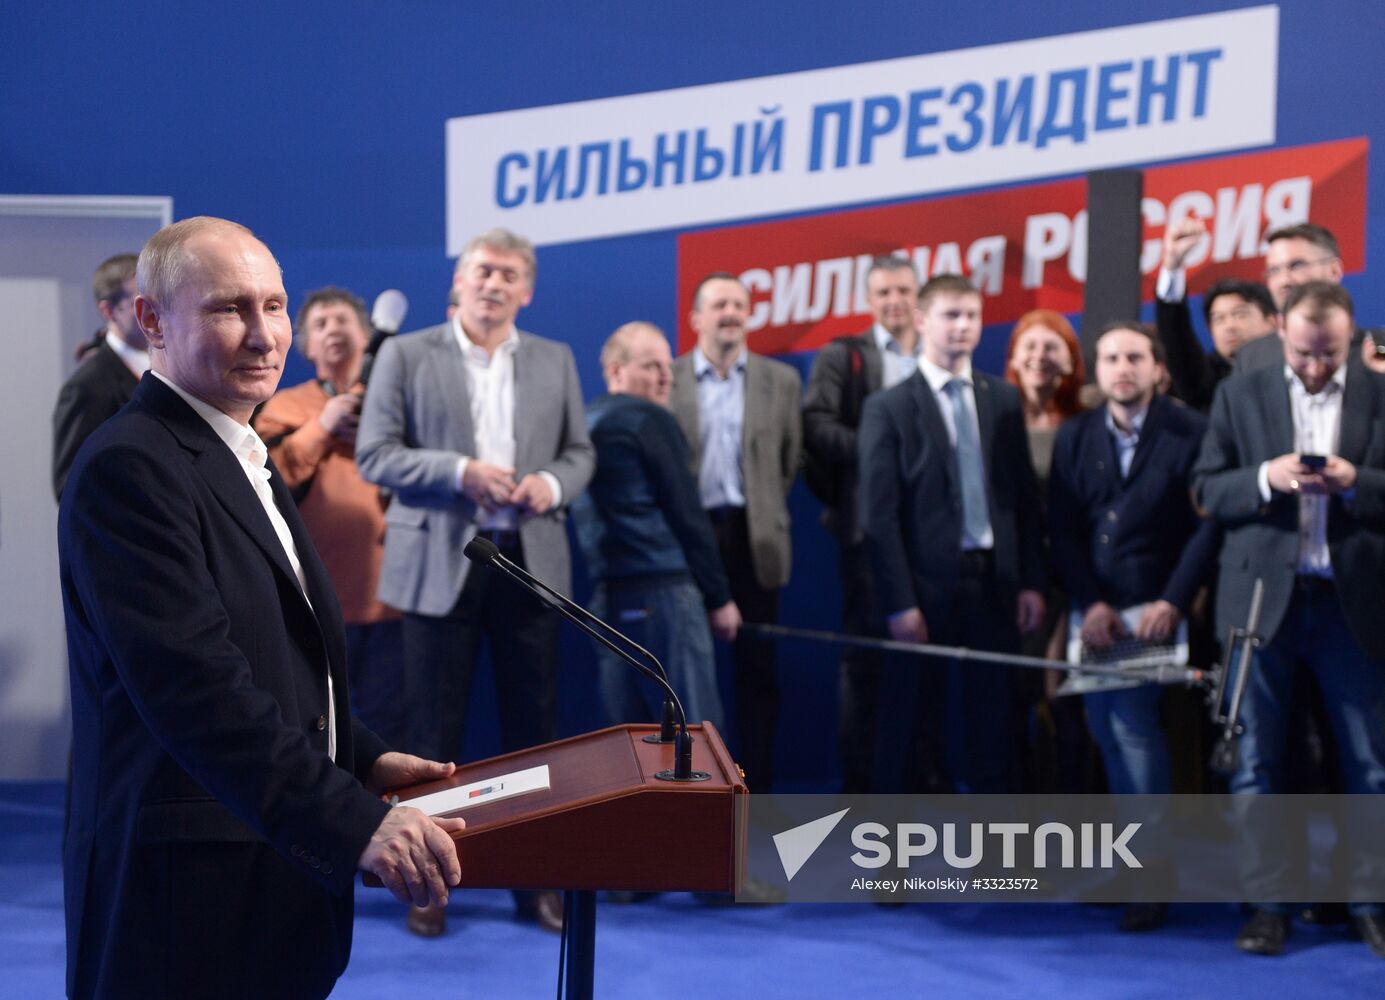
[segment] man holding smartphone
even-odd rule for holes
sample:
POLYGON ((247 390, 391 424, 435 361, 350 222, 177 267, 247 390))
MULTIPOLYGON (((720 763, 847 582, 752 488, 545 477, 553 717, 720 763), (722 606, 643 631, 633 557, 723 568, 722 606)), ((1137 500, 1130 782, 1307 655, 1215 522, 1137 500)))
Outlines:
MULTIPOLYGON (((1285 792, 1285 736, 1295 664, 1306 665, 1321 688, 1340 763, 1344 789, 1349 794, 1385 793, 1385 596, 1385 390, 1385 380, 1360 365, 1348 365, 1354 326, 1352 298, 1340 285, 1317 280, 1290 289, 1284 308, 1283 364, 1252 371, 1220 384, 1193 478, 1195 503, 1226 529, 1217 602, 1219 633, 1246 623, 1255 581, 1263 581, 1264 595, 1259 631, 1262 639, 1241 707, 1245 730, 1231 787, 1233 796, 1285 792)), ((1260 904, 1236 940, 1242 951, 1268 955, 1280 954, 1290 926, 1287 904, 1260 904)), ((1291 873, 1292 855, 1245 834, 1241 859, 1246 885, 1273 888, 1291 873)), ((1360 935, 1375 953, 1385 958, 1385 909, 1378 903, 1352 902, 1350 909, 1360 935)), ((1349 879, 1362 884, 1370 875, 1370 861, 1359 844, 1348 843, 1349 879)))

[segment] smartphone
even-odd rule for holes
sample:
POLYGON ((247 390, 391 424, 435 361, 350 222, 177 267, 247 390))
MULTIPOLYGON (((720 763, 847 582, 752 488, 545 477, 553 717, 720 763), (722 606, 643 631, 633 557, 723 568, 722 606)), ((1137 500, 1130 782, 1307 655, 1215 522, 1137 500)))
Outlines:
POLYGON ((1323 455, 1305 454, 1301 454, 1298 456, 1300 464, 1314 472, 1320 472, 1325 468, 1327 457, 1323 455))

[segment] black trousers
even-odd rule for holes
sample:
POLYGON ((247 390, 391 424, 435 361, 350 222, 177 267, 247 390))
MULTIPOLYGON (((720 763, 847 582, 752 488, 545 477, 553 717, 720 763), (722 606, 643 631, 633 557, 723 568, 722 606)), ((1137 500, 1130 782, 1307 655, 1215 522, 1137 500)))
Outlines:
MULTIPOLYGON (((769 792, 774 778, 774 752, 779 703, 779 692, 775 667, 775 644, 772 640, 740 635, 732 646, 734 683, 733 712, 734 720, 733 753, 745 773, 748 787, 757 792, 769 792)), ((780 591, 759 586, 755 575, 744 508, 718 508, 708 511, 732 594, 744 621, 769 624, 777 622, 780 591)))
MULTIPOLYGON (((843 769, 843 791, 849 794, 862 794, 871 791, 871 769, 876 730, 876 708, 879 695, 879 680, 883 656, 879 651, 847 648, 840 658, 838 691, 838 740, 843 769)), ((848 634, 882 638, 885 634, 883 618, 876 604, 873 579, 864 543, 847 543, 840 546, 838 568, 842 592, 842 628, 848 634)))
MULTIPOLYGON (((982 663, 920 657, 909 654, 889 654, 880 678, 872 790, 876 792, 963 791, 975 793, 1014 792, 1012 739, 1010 729, 1013 668, 982 663)), ((929 643, 996 652, 1017 653, 1020 643, 1013 600, 1003 599, 988 560, 985 565, 965 570, 956 584, 951 612, 940 620, 928 618, 929 643)))
MULTIPOLYGON (((507 577, 487 566, 473 565, 454 608, 445 616, 404 615, 404 697, 410 718, 407 751, 436 760, 457 760, 462 752, 475 664, 484 638, 488 644, 494 669, 501 744, 506 753, 552 740, 556 732, 556 684, 559 617, 507 577)), ((524 562, 517 540, 500 546, 504 555, 522 566, 524 562)))

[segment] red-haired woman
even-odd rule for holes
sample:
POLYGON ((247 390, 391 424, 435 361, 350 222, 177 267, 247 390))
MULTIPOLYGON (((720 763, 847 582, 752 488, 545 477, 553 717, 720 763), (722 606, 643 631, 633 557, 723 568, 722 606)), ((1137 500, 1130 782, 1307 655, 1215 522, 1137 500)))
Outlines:
MULTIPOLYGON (((1021 393, 1032 458, 1042 489, 1046 489, 1057 431, 1063 421, 1084 409, 1079 395, 1086 379, 1081 347, 1070 321, 1054 310, 1040 309, 1028 312, 1015 324, 1007 350, 1005 376, 1021 393)), ((1062 677, 1057 670, 1042 676, 1026 670, 1021 674, 1014 724, 1018 771, 1025 781, 1025 791, 1084 792, 1093 757, 1079 702, 1072 698, 1054 699, 1052 695, 1062 677)), ((1024 653, 1061 661, 1063 657, 1068 603, 1064 594, 1053 592, 1046 594, 1050 617, 1044 628, 1035 633, 1025 645, 1024 653)))

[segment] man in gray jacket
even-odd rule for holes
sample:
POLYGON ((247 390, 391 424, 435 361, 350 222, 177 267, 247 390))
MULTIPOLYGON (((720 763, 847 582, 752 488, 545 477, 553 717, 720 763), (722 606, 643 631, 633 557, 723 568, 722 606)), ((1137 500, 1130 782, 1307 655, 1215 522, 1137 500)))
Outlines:
MULTIPOLYGON (((533 598, 489 570, 474 570, 462 551, 473 536, 487 537, 509 558, 560 592, 570 590, 571 571, 564 508, 586 487, 594 469, 594 453, 585 428, 582 395, 572 354, 566 345, 518 331, 513 320, 534 294, 535 258, 531 242, 499 228, 477 236, 463 250, 453 282, 460 302, 451 322, 387 341, 376 359, 357 439, 357 462, 364 478, 392 491, 378 597, 404 613, 405 678, 402 688, 413 726, 408 745, 445 761, 460 755, 474 664, 485 636, 494 662, 502 747, 508 752, 554 738, 558 618, 533 598)), ((546 924, 552 914, 541 910, 535 915, 546 924)))
MULTIPOLYGON (((670 405, 691 449, 691 468, 697 478, 701 502, 710 517, 734 601, 747 622, 775 623, 780 589, 787 584, 791 569, 791 538, 786 498, 797 473, 801 450, 800 379, 791 366, 747 351, 750 294, 736 277, 724 272, 705 277, 694 294, 689 322, 698 339, 696 348, 674 360, 670 405)), ((769 791, 773 781, 773 756, 779 697, 772 642, 740 633, 733 649, 735 677, 735 750, 753 791, 769 791)))

